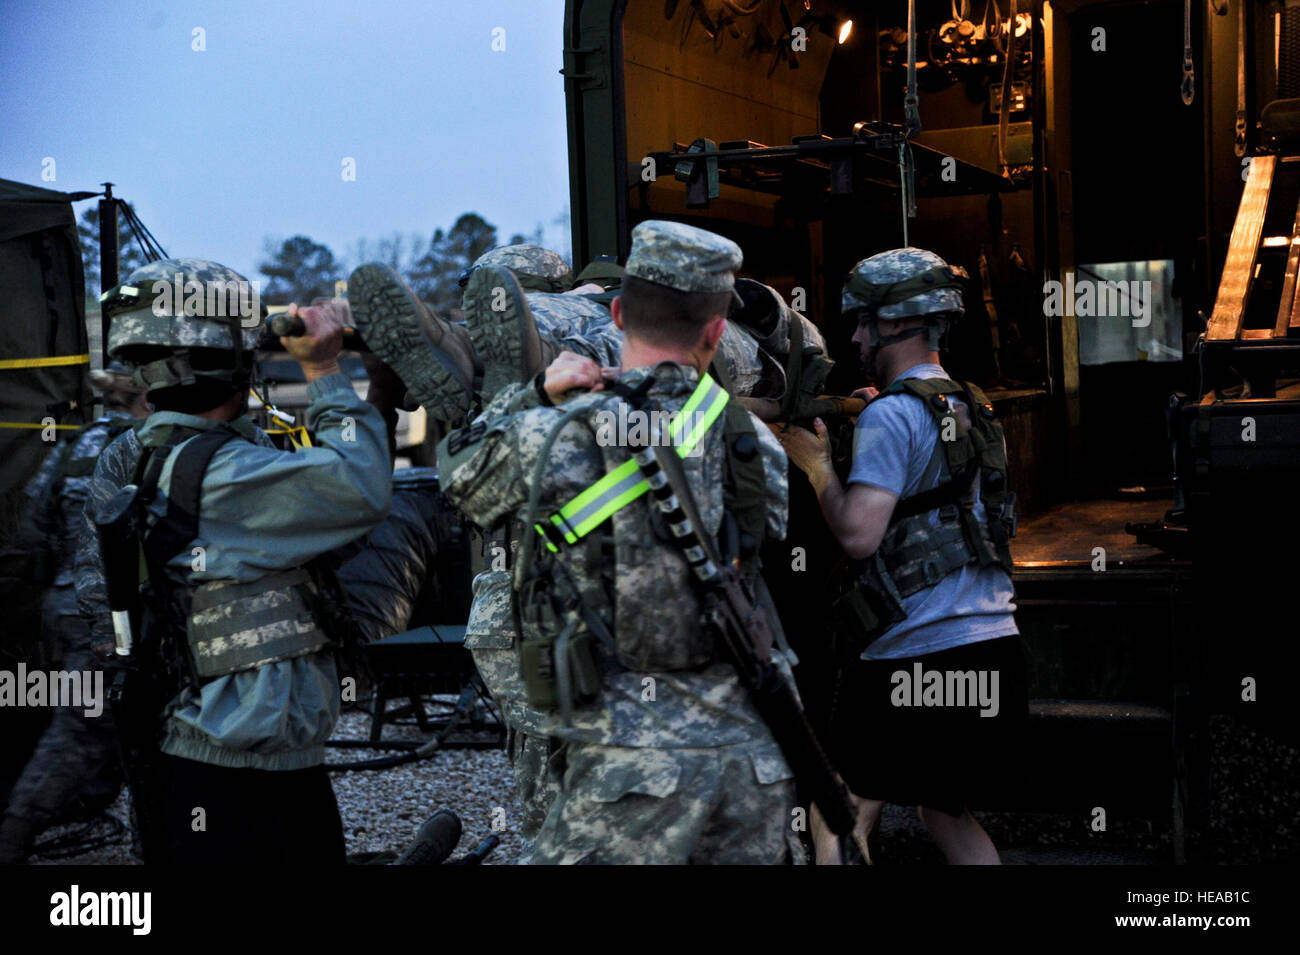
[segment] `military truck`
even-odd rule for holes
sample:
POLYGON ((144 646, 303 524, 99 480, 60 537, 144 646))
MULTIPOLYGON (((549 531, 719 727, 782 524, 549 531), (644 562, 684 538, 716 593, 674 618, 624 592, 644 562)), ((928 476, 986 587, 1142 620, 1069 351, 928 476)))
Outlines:
MULTIPOLYGON (((1299 167, 1284 100, 1300 94, 1300 61, 1285 40, 1300 33, 1300 18, 1261 3, 1095 2, 1088 0, 883 0, 567 0, 564 46, 574 264, 628 252, 632 227, 648 217, 684 220, 732 237, 745 250, 744 274, 772 285, 820 326, 839 360, 828 387, 841 395, 865 383, 839 314, 839 287, 854 261, 903 243, 930 249, 971 272, 964 319, 950 332, 944 366, 986 389, 1005 431, 1021 518, 1014 550, 1019 625, 1031 650, 1032 786, 994 808, 1064 812, 1097 831, 1097 818, 1163 820, 1178 861, 1197 851, 1208 826, 1210 717, 1230 713, 1229 735, 1247 724, 1294 743, 1295 722, 1281 708, 1295 659, 1295 626, 1285 588, 1298 519, 1289 494, 1300 458, 1300 406, 1295 385, 1300 318, 1294 318, 1300 260, 1299 167)), ((799 476, 794 479, 790 539, 764 562, 786 620, 809 620, 807 580, 821 580, 840 556, 799 476)), ((817 626, 794 626, 805 699, 831 692, 817 626)), ((1264 786, 1296 786, 1278 767, 1263 766, 1264 786)))

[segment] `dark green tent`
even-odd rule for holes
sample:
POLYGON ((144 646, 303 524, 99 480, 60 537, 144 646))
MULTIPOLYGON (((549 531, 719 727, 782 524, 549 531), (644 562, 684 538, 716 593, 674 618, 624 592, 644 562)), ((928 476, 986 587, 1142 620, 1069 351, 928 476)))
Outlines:
POLYGON ((47 417, 62 425, 84 424, 91 410, 83 269, 72 201, 88 194, 73 195, 0 179, 0 500, 0 544, 9 537, 20 506, 21 490, 52 446, 38 426, 47 417))

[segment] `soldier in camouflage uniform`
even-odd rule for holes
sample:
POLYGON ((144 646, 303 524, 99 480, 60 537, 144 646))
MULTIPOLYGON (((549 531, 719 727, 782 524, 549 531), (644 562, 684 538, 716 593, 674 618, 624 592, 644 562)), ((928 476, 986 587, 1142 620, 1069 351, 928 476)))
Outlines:
MULTIPOLYGON (((679 553, 647 534, 652 524, 644 497, 622 509, 602 534, 641 556, 615 570, 599 558, 610 541, 566 554, 593 610, 612 626, 620 657, 606 661, 597 702, 569 713, 532 711, 541 732, 563 744, 550 763, 563 782, 536 841, 533 862, 769 863, 787 860, 793 789, 790 771, 730 664, 715 658, 679 553)), ((565 352, 530 384, 504 386, 473 426, 450 435, 438 449, 443 487, 473 522, 488 528, 521 515, 543 441, 564 412, 593 413, 612 406, 608 388, 649 384, 648 395, 664 409, 680 409, 696 390, 722 336, 740 251, 730 240, 675 222, 646 222, 637 227, 621 298, 614 304, 613 319, 626 333, 617 382, 591 360, 565 352), (691 320, 672 323, 683 307, 691 320), (574 387, 592 393, 571 398, 574 387)), ((543 508, 555 510, 607 472, 607 452, 627 456, 626 449, 601 448, 590 428, 577 421, 563 428, 546 460, 552 462, 540 491, 543 508)), ((706 533, 716 533, 722 521, 724 448, 719 426, 702 436, 699 455, 684 461, 701 504, 706 533)), ((768 535, 784 537, 786 505, 785 461, 775 440, 759 427, 768 535)), ((505 588, 493 588, 488 611, 503 660, 493 680, 517 700, 524 697, 517 667, 504 656, 514 635, 500 624, 510 613, 505 588)), ((511 308, 530 308, 511 273, 488 266, 470 278, 504 289, 511 308)))
MULTIPOLYGON (((293 452, 278 451, 246 417, 249 370, 262 316, 246 312, 248 282, 232 270, 205 260, 181 259, 150 263, 105 297, 111 355, 133 363, 156 410, 138 431, 125 433, 102 454, 89 487, 85 532, 91 540, 90 516, 123 484, 141 478, 140 455, 168 455, 160 471, 144 468, 142 487, 156 474, 158 497, 143 513, 147 533, 174 517, 165 503, 173 496, 176 472, 191 442, 210 441, 214 432, 231 432, 199 473, 197 534, 160 568, 164 579, 153 584, 196 603, 187 630, 170 637, 188 643, 195 670, 159 716, 160 775, 146 796, 160 815, 159 857, 170 862, 344 862, 343 827, 322 757, 340 709, 339 681, 331 645, 333 628, 316 612, 322 597, 317 570, 303 578, 308 563, 358 542, 382 520, 390 503, 391 483, 385 424, 379 411, 359 398, 336 362, 342 339, 342 312, 331 304, 300 310, 308 334, 280 341, 302 367, 312 402, 305 415, 315 446, 293 452), (245 289, 238 314, 232 314, 230 299, 213 315, 211 296, 197 304, 161 301, 153 292, 178 276, 203 288, 245 289), (218 608, 199 617, 198 596, 218 608), (204 827, 194 825, 196 808, 203 808, 204 827), (240 629, 239 620, 257 621, 256 630, 240 629)), ((89 542, 78 549, 78 598, 105 635, 109 627, 102 568, 89 542)), ((147 626, 166 626, 150 604, 147 626)))
MULTIPOLYGON (((131 381, 131 370, 116 364, 108 370, 91 372, 92 384, 102 395, 106 413, 49 453, 25 493, 28 500, 28 520, 20 532, 20 546, 36 555, 40 578, 49 582, 42 599, 42 634, 61 670, 87 672, 101 669, 101 657, 95 649, 112 643, 112 637, 97 641, 78 609, 74 580, 76 549, 91 472, 105 444, 149 413, 142 389, 131 381)), ((92 718, 82 708, 59 707, 11 792, 0 828, 0 865, 23 862, 36 838, 48 826, 111 803, 121 785, 111 715, 106 709, 92 718)))
MULTIPOLYGON (((476 390, 484 404, 506 386, 529 379, 565 350, 584 356, 605 368, 619 365, 624 333, 611 319, 609 304, 616 295, 624 269, 611 262, 593 262, 583 271, 579 287, 566 291, 575 280, 568 264, 557 253, 535 245, 510 245, 487 251, 463 275, 465 328, 445 322, 423 304, 395 274, 382 266, 363 266, 358 272, 368 280, 363 288, 349 287, 354 316, 366 342, 408 380, 408 388, 432 414, 464 415, 473 402, 460 383, 478 373, 476 390), (489 277, 488 267, 507 269, 519 285, 518 295, 498 287, 489 277), (447 366, 460 366, 457 375, 447 375, 447 366), (420 340, 440 345, 420 348, 420 340)), ((520 677, 509 600, 510 586, 509 559, 518 545, 506 525, 484 529, 483 564, 475 580, 466 643, 491 693, 501 706, 508 725, 507 747, 514 767, 517 791, 525 812, 520 829, 526 839, 534 837, 558 788, 548 768, 556 744, 538 734, 544 717, 527 706, 520 677)), ((723 383, 735 395, 767 394, 780 397, 787 388, 785 366, 796 322, 809 372, 797 390, 815 396, 830 368, 818 328, 789 307, 774 289, 749 279, 737 281, 738 296, 717 350, 723 383)))

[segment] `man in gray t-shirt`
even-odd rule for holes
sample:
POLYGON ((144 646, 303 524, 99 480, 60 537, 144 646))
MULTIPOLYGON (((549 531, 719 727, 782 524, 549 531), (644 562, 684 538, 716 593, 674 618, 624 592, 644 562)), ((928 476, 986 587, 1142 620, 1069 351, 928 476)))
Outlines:
MULTIPOLYGON (((935 585, 902 599, 907 618, 888 628, 865 652, 863 658, 875 660, 913 657, 999 637, 1019 634, 1011 612, 1015 610, 1010 579, 1001 567, 968 564, 950 573, 935 585)), ((854 441, 853 463, 847 484, 874 487, 904 499, 936 486, 946 477, 941 472, 924 481, 940 435, 939 426, 918 400, 904 394, 873 401, 858 418, 854 441)), ((939 363, 928 361, 913 365, 894 377, 900 379, 950 379, 939 363)), ((974 481, 969 492, 977 523, 984 524, 987 519, 979 493, 979 481, 974 481)), ((969 413, 961 399, 947 399, 955 414, 969 413)), ((930 524, 938 524, 938 509, 928 514, 930 524)))
MULTIPOLYGON (((1016 625, 1004 518, 1010 524, 1010 499, 1005 493, 1005 446, 982 396, 972 398, 985 418, 972 423, 969 387, 952 382, 939 363, 938 339, 963 310, 959 279, 965 275, 929 251, 907 247, 860 261, 844 286, 842 311, 858 321, 853 338, 868 369, 886 391, 862 390, 871 401, 858 419, 851 472, 843 487, 833 469, 825 425, 816 420, 816 433, 796 428, 777 432, 791 460, 808 475, 828 524, 848 557, 862 568, 856 591, 868 609, 861 617, 862 659, 844 666, 830 742, 836 765, 859 801, 859 827, 867 832, 876 824, 884 801, 915 806, 950 863, 998 863, 997 850, 967 807, 969 797, 1003 776, 1027 715, 1025 663, 1016 625), (944 443, 965 440, 976 430, 994 450, 964 460, 944 443)), ((839 850, 817 819, 813 822, 819 862, 838 862, 839 850)))

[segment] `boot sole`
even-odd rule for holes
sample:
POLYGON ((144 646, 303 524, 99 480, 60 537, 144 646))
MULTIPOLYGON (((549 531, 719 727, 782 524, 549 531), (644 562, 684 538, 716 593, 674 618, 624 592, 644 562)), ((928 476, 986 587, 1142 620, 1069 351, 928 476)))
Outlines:
MULTIPOLYGON (((454 424, 460 423, 468 414, 471 404, 471 383, 465 381, 451 356, 430 342, 422 329, 416 304, 400 279, 385 266, 363 265, 352 273, 348 284, 349 299, 357 332, 370 349, 395 371, 411 393, 434 419, 454 424)), ((447 324, 439 317, 436 322, 447 324)))
MULTIPOLYGON (((537 338, 538 332, 527 305, 525 294, 512 273, 499 267, 484 267, 476 270, 468 281, 463 302, 467 328, 477 358, 483 369, 482 397, 486 404, 506 385, 527 381, 532 364, 539 362, 541 357, 529 358, 528 338, 537 338), (498 312, 492 309, 495 288, 505 289, 504 308, 498 312)), ((531 350, 540 357, 540 343, 536 342, 531 350)))

